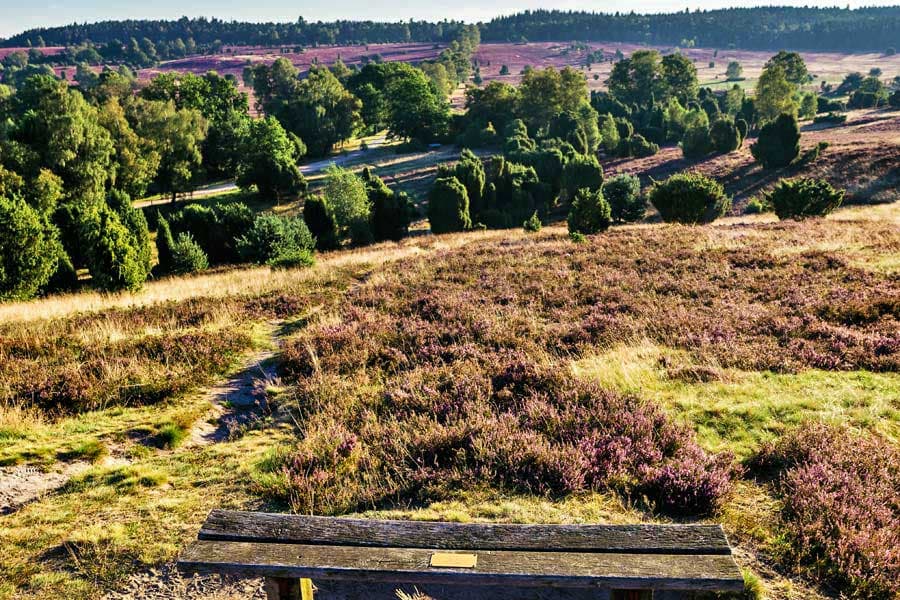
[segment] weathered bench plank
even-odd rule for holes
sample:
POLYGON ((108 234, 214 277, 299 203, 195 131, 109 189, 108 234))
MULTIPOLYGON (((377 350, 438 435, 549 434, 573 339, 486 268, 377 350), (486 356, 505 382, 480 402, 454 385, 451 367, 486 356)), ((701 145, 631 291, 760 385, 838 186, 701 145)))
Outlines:
POLYGON ((315 581, 345 581, 364 582, 484 586, 503 585, 514 587, 544 587, 626 589, 737 591, 743 589, 743 577, 730 555, 687 555, 560 552, 529 552, 478 550, 478 563, 475 569, 430 568, 431 550, 420 548, 369 548, 354 546, 324 546, 300 544, 233 542, 201 540, 188 547, 178 563, 182 571, 225 573, 248 576, 286 578, 309 578, 315 581))
POLYGON ((213 510, 198 535, 199 540, 208 540, 287 543, 318 545, 451 549, 501 550, 615 553, 727 555, 731 553, 726 537, 719 525, 630 525, 624 526, 580 525, 469 524, 433 522, 369 520, 213 510))

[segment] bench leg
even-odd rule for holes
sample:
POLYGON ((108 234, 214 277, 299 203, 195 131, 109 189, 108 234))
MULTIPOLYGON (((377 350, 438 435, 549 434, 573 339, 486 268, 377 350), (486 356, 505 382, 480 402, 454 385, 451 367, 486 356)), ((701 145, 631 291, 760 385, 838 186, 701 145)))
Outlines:
POLYGON ((688 596, 684 593, 680 591, 670 590, 661 590, 659 591, 654 591, 652 596, 653 600, 686 600, 688 596))
POLYGON ((265 580, 265 589, 268 600, 313 600, 313 589, 311 580, 307 579, 296 579, 268 577, 265 580))

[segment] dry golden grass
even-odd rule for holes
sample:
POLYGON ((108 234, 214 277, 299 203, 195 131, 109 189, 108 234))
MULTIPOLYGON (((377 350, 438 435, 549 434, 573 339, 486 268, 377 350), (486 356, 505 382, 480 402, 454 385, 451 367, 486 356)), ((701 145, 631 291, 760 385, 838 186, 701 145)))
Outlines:
POLYGON ((439 236, 426 235, 408 238, 400 243, 385 243, 358 249, 329 253, 318 256, 317 264, 312 269, 296 270, 273 269, 268 267, 243 267, 224 269, 192 276, 166 278, 148 282, 141 291, 112 294, 90 291, 48 297, 30 301, 0 304, 0 323, 13 322, 29 322, 41 319, 61 318, 77 313, 103 311, 118 308, 130 308, 170 302, 180 302, 194 298, 220 298, 232 296, 255 296, 279 290, 291 289, 301 284, 306 284, 341 267, 356 266, 377 267, 384 264, 436 251, 457 248, 473 242, 517 235, 515 231, 485 231, 439 236))

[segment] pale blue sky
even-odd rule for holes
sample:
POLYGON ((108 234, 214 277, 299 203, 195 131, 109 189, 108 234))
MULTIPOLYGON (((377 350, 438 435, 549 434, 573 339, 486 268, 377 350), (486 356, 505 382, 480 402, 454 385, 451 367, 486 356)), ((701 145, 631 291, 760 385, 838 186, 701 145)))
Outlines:
POLYGON ((896 4, 897 0, 854 0, 839 2, 818 2, 807 0, 778 0, 774 2, 747 0, 645 0, 635 3, 588 0, 497 0, 491 3, 480 0, 402 0, 374 2, 370 0, 258 0, 18 0, 0 0, 0 37, 7 37, 33 27, 61 25, 76 22, 134 18, 174 19, 183 16, 202 16, 251 21, 292 21, 302 14, 307 20, 361 19, 388 20, 425 19, 429 20, 458 19, 472 22, 531 8, 550 8, 587 10, 608 12, 638 9, 642 12, 670 12, 675 10, 768 4, 789 5, 824 5, 857 6, 879 4, 896 4))

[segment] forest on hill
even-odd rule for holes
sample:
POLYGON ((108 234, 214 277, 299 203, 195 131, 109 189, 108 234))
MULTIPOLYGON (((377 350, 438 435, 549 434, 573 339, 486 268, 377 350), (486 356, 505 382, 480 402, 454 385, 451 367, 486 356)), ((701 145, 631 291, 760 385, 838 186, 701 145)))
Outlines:
MULTIPOLYGON (((886 52, 895 45, 900 24, 900 6, 852 9, 803 7, 769 7, 737 8, 664 14, 610 13, 545 10, 531 11, 495 18, 479 25, 482 40, 489 42, 564 40, 641 42, 653 44, 776 50, 784 48, 810 50, 886 52)), ((132 20, 74 24, 25 31, 2 42, 5 47, 41 46, 122 45, 133 39, 146 39, 157 45, 182 45, 202 51, 216 51, 223 45, 276 45, 367 44, 397 42, 423 42, 446 43, 459 37, 464 25, 461 21, 428 22, 424 21, 388 22, 361 21, 309 22, 301 17, 294 22, 274 23, 255 23, 184 17, 177 20, 132 20)))

